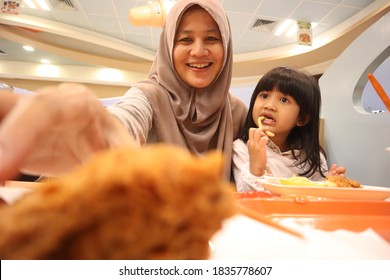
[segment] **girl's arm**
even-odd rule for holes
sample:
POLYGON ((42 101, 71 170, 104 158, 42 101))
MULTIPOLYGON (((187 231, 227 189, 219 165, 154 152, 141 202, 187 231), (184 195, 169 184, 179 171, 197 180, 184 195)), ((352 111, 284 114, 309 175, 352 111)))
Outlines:
POLYGON ((249 169, 251 173, 255 176, 259 177, 264 176, 267 162, 266 145, 268 141, 268 138, 264 132, 260 129, 254 128, 250 128, 249 133, 249 138, 247 143, 249 154, 249 169))
POLYGON ((237 140, 233 142, 233 154, 232 163, 234 179, 236 184, 236 189, 238 192, 253 191, 264 191, 264 189, 257 179, 260 178, 250 173, 249 168, 249 155, 247 145, 240 139, 237 140))

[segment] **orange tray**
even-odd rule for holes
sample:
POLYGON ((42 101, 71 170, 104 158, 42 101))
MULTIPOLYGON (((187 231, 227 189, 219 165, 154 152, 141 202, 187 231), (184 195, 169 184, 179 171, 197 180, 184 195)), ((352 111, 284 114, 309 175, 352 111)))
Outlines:
POLYGON ((343 229, 358 232, 371 228, 390 243, 390 201, 368 201, 346 200, 333 200, 329 199, 323 200, 300 197, 281 198, 267 193, 260 193, 252 194, 235 194, 236 200, 240 205, 265 216, 275 222, 279 223, 287 219, 303 226, 329 231, 343 229))

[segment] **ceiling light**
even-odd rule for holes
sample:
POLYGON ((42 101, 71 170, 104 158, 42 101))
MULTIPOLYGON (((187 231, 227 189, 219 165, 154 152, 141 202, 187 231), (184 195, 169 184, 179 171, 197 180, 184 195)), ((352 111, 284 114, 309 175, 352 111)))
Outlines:
POLYGON ((61 69, 57 66, 53 65, 41 64, 36 69, 36 74, 42 77, 60 77, 61 71, 61 69))
POLYGON ((36 50, 31 46, 28 46, 26 45, 22 47, 24 48, 23 49, 27 51, 32 52, 36 50))
POLYGON ((102 68, 104 69, 100 69, 97 74, 97 78, 100 80, 109 81, 119 81, 123 80, 123 75, 121 71, 116 69, 108 68, 102 68))
POLYGON ((297 24, 295 24, 293 25, 289 28, 285 34, 286 37, 292 37, 292 36, 297 34, 297 29, 298 31, 297 24))
POLYGON ((45 0, 36 0, 36 2, 37 2, 41 9, 48 11, 50 11, 50 8, 45 0))
POLYGON ((160 1, 164 7, 166 12, 166 14, 168 14, 172 7, 175 5, 176 1, 168 0, 160 0, 160 1))
POLYGON ((174 1, 170 0, 158 0, 156 1, 150 1, 147 6, 141 6, 130 9, 128 17, 131 23, 136 26, 149 26, 162 27, 165 19, 170 10, 175 3, 174 1))
POLYGON ((50 64, 51 63, 50 60, 46 59, 41 59, 40 62, 44 64, 50 64))
POLYGON ((33 1, 31 0, 24 0, 23 2, 29 7, 27 8, 36 9, 37 9, 37 7, 33 1))
POLYGON ((24 4, 25 4, 29 7, 28 8, 34 9, 38 9, 38 7, 43 10, 50 11, 50 8, 46 1, 47 0, 23 0, 24 4))
POLYGON ((282 22, 282 23, 277 29, 274 33, 275 36, 280 36, 287 30, 296 22, 290 19, 286 19, 286 20, 282 22))

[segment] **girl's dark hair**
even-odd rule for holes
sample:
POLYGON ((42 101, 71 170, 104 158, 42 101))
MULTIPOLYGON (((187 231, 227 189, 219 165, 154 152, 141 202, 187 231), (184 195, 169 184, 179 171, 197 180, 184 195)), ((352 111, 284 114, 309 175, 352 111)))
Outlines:
POLYGON ((249 136, 249 129, 257 126, 252 117, 254 104, 259 93, 263 91, 269 91, 276 90, 292 97, 296 101, 300 108, 299 117, 302 120, 308 120, 308 124, 301 126, 296 126, 289 135, 287 140, 289 148, 293 151, 296 149, 302 151, 299 156, 293 153, 296 162, 294 165, 310 166, 305 171, 298 175, 311 177, 316 171, 320 172, 321 176, 325 177, 324 173, 321 167, 320 152, 327 156, 319 143, 319 133, 321 98, 320 88, 316 79, 311 75, 300 70, 289 67, 278 67, 269 71, 259 80, 252 94, 248 114, 240 137, 246 144, 249 136))

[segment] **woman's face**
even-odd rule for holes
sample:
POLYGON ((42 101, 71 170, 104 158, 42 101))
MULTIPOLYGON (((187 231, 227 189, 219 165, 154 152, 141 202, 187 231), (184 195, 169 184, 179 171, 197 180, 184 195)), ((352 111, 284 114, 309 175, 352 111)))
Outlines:
POLYGON ((188 9, 183 15, 175 36, 173 52, 173 60, 175 69, 182 80, 189 85, 196 88, 203 88, 209 86, 214 80, 222 68, 224 56, 223 44, 221 34, 217 24, 208 12, 199 6, 195 6, 188 9))

